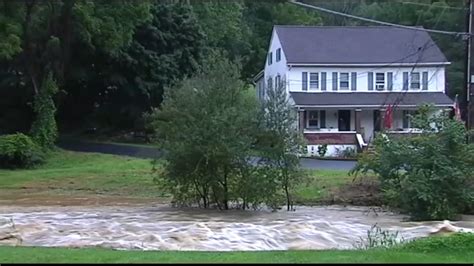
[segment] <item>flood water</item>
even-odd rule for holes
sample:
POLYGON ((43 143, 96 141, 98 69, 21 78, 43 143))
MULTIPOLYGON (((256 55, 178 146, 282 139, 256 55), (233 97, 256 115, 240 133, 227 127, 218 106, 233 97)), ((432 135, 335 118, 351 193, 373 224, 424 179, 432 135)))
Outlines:
MULTIPOLYGON (((119 249, 224 251, 277 250, 304 249, 353 249, 361 238, 366 238, 368 230, 375 224, 385 230, 398 231, 406 239, 428 236, 432 232, 438 230, 443 222, 404 222, 406 217, 393 213, 362 207, 329 206, 325 207, 298 207, 292 212, 280 211, 276 212, 264 211, 229 211, 225 212, 194 209, 176 209, 164 206, 144 207, 8 207, 0 207, 0 236, 10 233, 22 241, 0 241, 1 244, 32 246, 91 247, 95 246, 119 249)), ((470 232, 474 231, 474 216, 464 216, 462 221, 452 221, 451 224, 470 232)))

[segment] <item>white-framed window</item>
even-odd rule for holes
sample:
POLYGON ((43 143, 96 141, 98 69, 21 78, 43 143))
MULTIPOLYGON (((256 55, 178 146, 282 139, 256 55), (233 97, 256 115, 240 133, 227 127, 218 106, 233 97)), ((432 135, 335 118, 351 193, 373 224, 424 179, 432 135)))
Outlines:
POLYGON ((413 72, 412 74, 411 72, 410 84, 410 88, 413 89, 420 89, 421 85, 420 80, 420 73, 418 72, 413 72))
POLYGON ((309 128, 318 128, 319 126, 319 111, 315 110, 309 110, 311 111, 307 111, 307 123, 306 127, 309 128))
POLYGON ((272 63, 273 55, 271 51, 268 55, 268 65, 271 65, 272 63))
POLYGON ((339 87, 341 89, 349 89, 349 73, 347 72, 342 72, 341 74, 340 72, 339 84, 340 82, 339 87))
POLYGON ((402 128, 405 129, 409 129, 413 127, 412 122, 412 118, 416 113, 416 111, 410 110, 403 110, 402 113, 403 117, 402 118, 402 128))
POLYGON ((281 76, 278 74, 275 78, 275 88, 279 88, 281 85, 281 76))
POLYGON ((268 78, 267 87, 268 89, 272 89, 273 88, 273 84, 271 83, 273 83, 273 79, 270 77, 268 78))
POLYGON ((375 84, 376 91, 377 90, 384 90, 385 88, 385 73, 378 72, 380 73, 376 73, 375 84))
POLYGON ((276 62, 279 62, 281 59, 281 48, 278 48, 276 51, 276 62))
POLYGON ((312 89, 318 89, 319 87, 319 73, 310 73, 310 84, 309 88, 312 89))

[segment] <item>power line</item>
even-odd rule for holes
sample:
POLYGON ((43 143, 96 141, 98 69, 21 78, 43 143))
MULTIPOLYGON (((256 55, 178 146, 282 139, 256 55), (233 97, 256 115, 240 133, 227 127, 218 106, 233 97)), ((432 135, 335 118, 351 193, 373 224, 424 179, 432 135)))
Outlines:
POLYGON ((428 4, 422 3, 412 2, 406 1, 401 2, 399 3, 410 5, 412 5, 427 6, 441 8, 445 8, 459 10, 467 10, 468 8, 455 7, 449 6, 440 6, 428 4))
POLYGON ((320 7, 302 3, 295 0, 289 0, 289 4, 290 3, 317 10, 333 14, 351 18, 382 25, 391 26, 395 27, 408 29, 442 34, 458 36, 470 36, 473 34, 466 32, 458 32, 448 31, 429 29, 422 28, 397 24, 381 21, 366 18, 349 14, 336 11, 320 7))

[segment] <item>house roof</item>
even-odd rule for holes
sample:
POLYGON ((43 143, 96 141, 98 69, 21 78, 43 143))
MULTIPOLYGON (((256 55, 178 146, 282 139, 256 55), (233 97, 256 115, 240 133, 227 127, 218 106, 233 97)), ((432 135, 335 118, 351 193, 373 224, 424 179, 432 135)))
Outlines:
POLYGON ((341 27, 335 26, 290 26, 276 25, 275 29, 282 45, 288 64, 355 64, 422 63, 449 63, 444 55, 433 41, 428 33, 424 31, 386 26, 345 26, 341 27))
POLYGON ((392 104, 398 99, 401 98, 398 106, 403 107, 415 107, 424 103, 430 103, 439 106, 452 106, 453 102, 448 96, 441 92, 370 92, 342 93, 330 92, 318 93, 296 92, 290 92, 291 96, 297 106, 301 106, 342 107, 381 107, 385 105, 392 104))

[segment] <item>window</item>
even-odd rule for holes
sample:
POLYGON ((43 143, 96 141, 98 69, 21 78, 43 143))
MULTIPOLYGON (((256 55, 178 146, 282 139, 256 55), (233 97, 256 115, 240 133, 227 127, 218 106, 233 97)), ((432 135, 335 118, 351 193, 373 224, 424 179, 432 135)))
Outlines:
POLYGON ((349 89, 349 73, 340 73, 340 89, 349 89))
POLYGON ((310 89, 318 89, 319 87, 319 73, 310 73, 310 89))
POLYGON ((310 128, 317 128, 319 123, 319 111, 308 111, 307 127, 310 128))
POLYGON ((275 78, 275 88, 279 88, 281 85, 281 79, 280 75, 277 75, 275 78))
POLYGON ((272 84, 273 79, 271 78, 272 77, 268 78, 267 88, 270 89, 272 89, 273 85, 272 84))
POLYGON ((271 51, 268 55, 268 65, 271 65, 272 63, 272 56, 273 56, 271 51))
POLYGON ((402 126, 404 129, 408 129, 412 127, 412 124, 411 117, 415 115, 416 113, 415 111, 403 110, 402 126))
POLYGON ((375 86, 376 90, 384 90, 385 86, 385 73, 376 73, 376 75, 375 86))
POLYGON ((303 91, 307 91, 308 87, 308 73, 306 72, 302 72, 302 89, 303 91))
POLYGON ((410 88, 413 89, 420 89, 420 73, 418 72, 413 72, 411 75, 411 83, 410 88))
POLYGON ((279 62, 281 59, 281 48, 278 48, 276 51, 276 62, 279 62))

